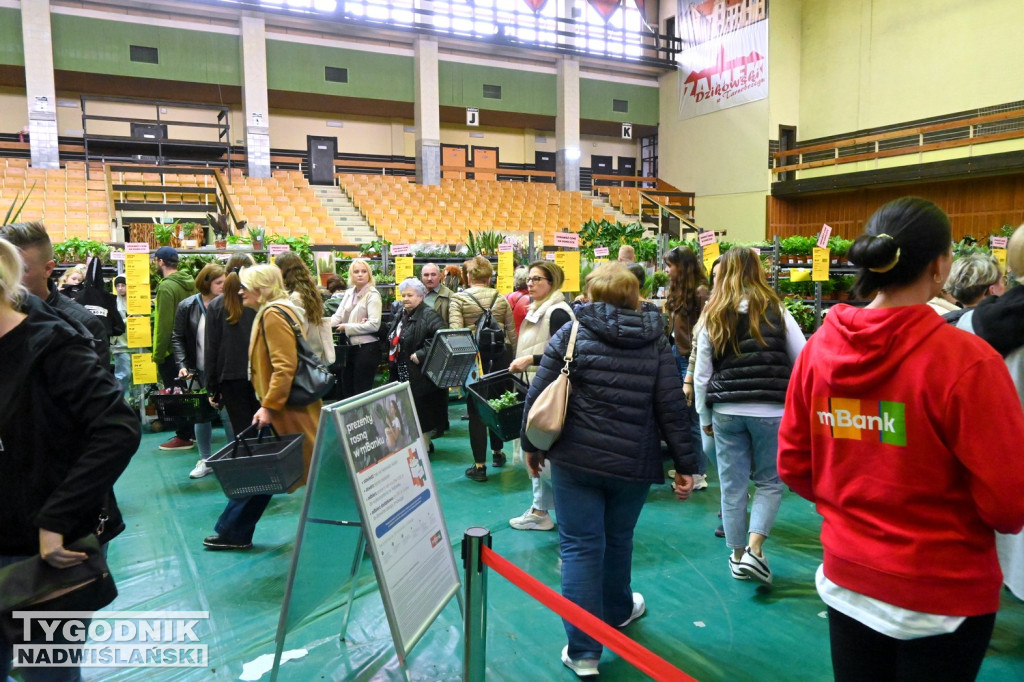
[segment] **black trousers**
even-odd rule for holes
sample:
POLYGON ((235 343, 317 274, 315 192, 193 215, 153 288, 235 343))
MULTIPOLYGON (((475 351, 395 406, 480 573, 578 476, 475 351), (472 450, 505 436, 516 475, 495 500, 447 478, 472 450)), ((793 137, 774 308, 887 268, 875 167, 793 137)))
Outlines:
MULTIPOLYGON (((178 376, 179 368, 172 355, 166 358, 163 362, 156 366, 161 380, 165 388, 170 388, 174 386, 178 376)), ((176 429, 175 435, 182 439, 191 441, 195 440, 193 424, 187 424, 176 429)))
POLYGON ((228 415, 233 430, 236 435, 252 424, 253 418, 260 405, 250 381, 246 379, 222 381, 218 388, 228 415))
POLYGON ((380 360, 380 344, 374 341, 369 343, 352 346, 348 350, 348 358, 342 374, 343 397, 348 398, 371 390, 380 360))
POLYGON ((469 420, 468 428, 472 453, 475 463, 483 465, 486 461, 486 445, 489 438, 492 451, 501 451, 503 446, 503 440, 488 429, 480 418, 476 402, 472 396, 466 396, 466 409, 469 420))
POLYGON ((836 682, 932 682, 939 680, 946 682, 969 682, 975 680, 991 637, 996 617, 995 613, 967 618, 955 632, 909 640, 898 640, 884 635, 830 607, 828 616, 833 667, 836 682))

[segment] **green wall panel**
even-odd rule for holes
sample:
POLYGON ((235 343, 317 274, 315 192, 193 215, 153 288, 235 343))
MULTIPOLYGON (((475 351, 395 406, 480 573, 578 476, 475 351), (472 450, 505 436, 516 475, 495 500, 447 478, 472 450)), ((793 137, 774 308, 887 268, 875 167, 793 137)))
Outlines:
POLYGON ((412 57, 367 52, 273 40, 267 40, 268 88, 276 90, 409 102, 414 101, 414 63, 412 57), (348 69, 348 83, 326 82, 325 77, 325 66, 348 69))
POLYGON ((594 120, 624 122, 629 122, 638 124, 655 125, 659 123, 659 88, 587 79, 580 79, 580 101, 581 118, 594 120), (613 111, 613 99, 628 100, 628 112, 624 113, 613 111))
POLYGON ((22 38, 21 19, 20 10, 0 7, 0 65, 11 65, 24 66, 24 55, 22 38))
POLYGON ((239 40, 237 36, 131 23, 118 22, 56 14, 51 14, 55 69, 91 73, 227 85, 241 85, 241 70, 239 40), (159 51, 159 64, 136 63, 129 60, 129 45, 156 47, 159 51))
POLYGON ((475 107, 483 109, 529 114, 553 116, 557 114, 556 75, 443 61, 439 65, 440 106, 475 107), (483 97, 483 84, 502 86, 501 100, 483 97))

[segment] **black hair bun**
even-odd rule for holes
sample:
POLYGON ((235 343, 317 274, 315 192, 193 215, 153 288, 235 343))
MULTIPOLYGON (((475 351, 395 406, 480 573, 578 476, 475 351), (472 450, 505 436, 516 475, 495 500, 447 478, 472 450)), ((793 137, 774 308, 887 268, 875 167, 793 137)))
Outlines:
POLYGON ((893 263, 899 248, 894 239, 887 235, 881 236, 865 234, 857 238, 848 250, 847 259, 857 267, 870 269, 875 268, 883 268, 893 263))

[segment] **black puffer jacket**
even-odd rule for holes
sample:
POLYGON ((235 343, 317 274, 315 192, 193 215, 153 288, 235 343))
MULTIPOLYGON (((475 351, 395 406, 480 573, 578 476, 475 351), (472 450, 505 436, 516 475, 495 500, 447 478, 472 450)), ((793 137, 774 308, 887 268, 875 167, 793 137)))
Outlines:
POLYGON ((98 362, 91 339, 72 327, 34 296, 28 296, 21 308, 29 317, 0 339, 0 538, 0 555, 29 555, 37 553, 39 527, 63 534, 66 544, 96 530, 101 510, 109 516, 102 540, 108 540, 125 526, 110 494, 115 482, 125 469, 140 443, 140 426, 138 418, 124 400, 121 387, 108 370, 98 362))
POLYGON ((738 355, 729 343, 724 354, 713 358, 713 375, 708 385, 706 404, 751 402, 772 403, 785 403, 787 389, 793 364, 788 354, 785 322, 777 310, 769 309, 766 313, 759 330, 766 345, 759 343, 749 332, 749 316, 741 312, 737 323, 736 336, 740 339, 738 355))
MULTIPOLYGON (((599 302, 578 308, 577 318, 580 323, 576 343, 575 358, 570 370, 572 394, 561 436, 547 456, 559 465, 624 479, 658 483, 664 481, 659 441, 666 440, 678 473, 691 474, 698 470, 691 440, 689 418, 675 361, 665 336, 662 316, 656 310, 634 311, 599 302)), ((551 339, 527 394, 525 415, 541 391, 555 379, 562 368, 572 324, 566 324, 551 339)), ((522 447, 525 452, 536 449, 526 436, 524 415, 522 447)))

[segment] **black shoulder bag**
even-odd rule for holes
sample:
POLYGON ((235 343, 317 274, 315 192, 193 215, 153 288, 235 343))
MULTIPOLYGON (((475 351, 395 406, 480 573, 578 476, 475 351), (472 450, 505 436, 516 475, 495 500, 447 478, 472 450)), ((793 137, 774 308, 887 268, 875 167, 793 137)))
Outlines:
MULTIPOLYGON (((284 309, 278 306, 270 307, 278 311, 289 321, 296 338, 296 346, 297 364, 287 403, 291 406, 306 406, 320 399, 329 392, 336 382, 336 377, 312 350, 303 336, 299 326, 284 309)), ((265 329, 265 315, 260 321, 266 347, 269 355, 270 351, 265 329)))

